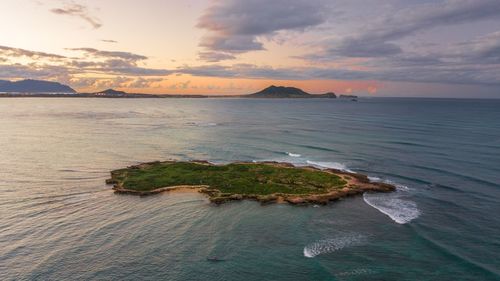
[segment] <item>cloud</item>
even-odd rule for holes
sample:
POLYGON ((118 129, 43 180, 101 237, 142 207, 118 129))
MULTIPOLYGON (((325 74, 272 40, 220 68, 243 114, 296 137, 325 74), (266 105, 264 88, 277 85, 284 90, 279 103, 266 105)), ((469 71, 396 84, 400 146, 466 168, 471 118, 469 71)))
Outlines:
POLYGON ((219 61, 235 59, 236 57, 233 55, 227 53, 217 52, 200 52, 199 55, 199 59, 202 60, 209 62, 219 62, 219 61))
POLYGON ((17 64, 0 64, 0 78, 5 79, 31 78, 47 79, 50 78, 63 75, 67 73, 67 68, 59 66, 43 65, 40 66, 24 65, 16 63, 17 64))
POLYGON ((224 78, 233 77, 237 77, 238 73, 233 70, 229 66, 215 65, 204 65, 200 66, 190 67, 192 66, 186 66, 176 69, 175 73, 188 74, 195 76, 212 77, 226 77, 224 78))
POLYGON ((133 79, 128 77, 118 76, 119 77, 107 78, 83 77, 76 77, 72 78, 68 81, 73 87, 80 88, 92 88, 102 90, 100 89, 117 88, 123 88, 127 86, 133 79))
POLYGON ((148 57, 128 52, 116 51, 105 51, 92 48, 69 48, 68 50, 76 51, 80 51, 92 56, 96 57, 109 58, 118 58, 130 61, 135 61, 144 60, 148 59, 148 57))
POLYGON ((368 93, 372 94, 376 94, 378 90, 378 88, 374 86, 369 86, 367 89, 368 93))
POLYGON ((124 75, 141 76, 164 76, 172 73, 171 70, 147 68, 139 66, 139 62, 149 59, 148 57, 141 55, 129 52, 100 50, 92 48, 72 48, 67 50, 83 52, 85 56, 85 59, 78 59, 67 62, 68 66, 79 68, 86 71, 105 73, 124 75))
POLYGON ((137 78, 131 83, 127 85, 128 87, 133 88, 150 88, 154 86, 154 84, 157 84, 165 80, 164 78, 144 78, 140 77, 138 78, 137 78))
POLYGON ((383 18, 377 23, 362 34, 361 38, 381 40, 393 40, 408 36, 425 29, 434 28, 441 26, 454 25, 493 18, 500 18, 500 2, 496 0, 483 0, 479 1, 471 0, 449 0, 442 3, 423 4, 418 7, 414 7, 408 8, 400 12, 383 18))
POLYGON ((500 31, 496 31, 476 38, 472 40, 461 42, 448 49, 441 55, 444 57, 448 57, 472 63, 489 64, 500 64, 500 31))
POLYGON ((450 26, 470 25, 481 22, 485 26, 487 21, 499 23, 500 17, 500 1, 494 0, 475 1, 469 0, 447 0, 449 1, 412 4, 406 3, 395 10, 387 9, 386 14, 379 14, 363 26, 354 28, 350 25, 349 32, 341 36, 331 37, 319 42, 317 51, 297 57, 313 65, 335 63, 335 67, 331 68, 315 69, 311 68, 305 71, 305 74, 315 77, 327 79, 352 79, 455 84, 500 85, 500 31, 467 39, 463 42, 455 42, 449 39, 435 42, 426 42, 427 37, 422 33, 431 30, 441 31, 446 38, 450 26), (408 44, 408 38, 414 36, 419 44, 408 44))
POLYGON ((500 19, 500 1, 496 0, 484 0, 480 1, 468 0, 449 0, 444 2, 436 3, 422 4, 393 12, 386 15, 378 15, 379 19, 372 22, 366 27, 358 29, 355 33, 343 38, 327 41, 322 47, 322 52, 304 56, 304 58, 314 60, 337 59, 340 57, 380 57, 398 55, 404 51, 400 48, 395 41, 402 39, 415 34, 421 31, 454 25, 474 22, 491 19, 500 19))
POLYGON ((188 74, 194 76, 257 79, 286 80, 365 80, 435 83, 456 84, 496 85, 500 87, 500 75, 497 74, 498 66, 481 66, 457 65, 433 67, 423 66, 415 66, 410 68, 402 67, 397 67, 384 69, 364 70, 352 70, 340 68, 312 67, 298 67, 276 68, 268 66, 259 66, 248 64, 236 64, 231 66, 219 65, 210 65, 193 67, 185 66, 176 70, 176 73, 188 74))
POLYGON ((107 43, 119 43, 117 41, 109 39, 103 39, 100 41, 107 43))
POLYGON ((228 36, 217 35, 213 36, 209 36, 203 37, 199 45, 209 50, 219 51, 233 53, 242 53, 250 51, 260 50, 264 50, 263 44, 260 42, 258 42, 256 37, 250 36, 234 35, 228 36))
POLYGON ((195 76, 213 77, 236 78, 261 79, 295 80, 303 80, 312 78, 315 68, 275 68, 268 66, 258 66, 250 64, 235 64, 230 66, 222 65, 208 65, 192 67, 186 66, 176 69, 177 73, 187 74, 195 76))
POLYGON ((82 19, 88 23, 95 29, 99 29, 102 25, 99 19, 89 14, 88 9, 86 6, 74 3, 71 3, 62 8, 56 8, 49 10, 53 13, 59 15, 65 15, 75 17, 82 19))
POLYGON ((109 67, 91 68, 87 70, 93 71, 97 71, 103 73, 116 74, 136 76, 163 76, 167 75, 172 74, 172 70, 146 68, 134 66, 130 66, 126 67, 109 67))
POLYGON ((0 56, 15 57, 27 57, 35 59, 41 58, 56 59, 63 59, 67 57, 55 54, 54 54, 42 52, 32 51, 24 49, 4 46, 0 46, 0 56))
POLYGON ((338 44, 338 45, 328 50, 328 52, 332 53, 339 56, 350 57, 380 57, 398 54, 403 52, 401 48, 395 44, 386 42, 374 41, 366 41, 362 39, 346 39, 338 44))
POLYGON ((71 79, 81 75, 98 74, 122 76, 126 76, 134 81, 134 86, 140 87, 148 83, 152 83, 158 78, 142 78, 142 76, 164 76, 172 74, 173 70, 150 68, 142 66, 147 57, 145 56, 128 52, 99 50, 92 48, 74 48, 69 50, 78 52, 82 55, 69 57, 59 55, 4 46, 0 46, 0 78, 9 79, 31 78, 50 79, 55 79, 72 83, 85 83, 78 80, 73 81, 71 79))
POLYGON ((134 78, 123 76, 112 77, 114 78, 90 77, 72 77, 65 82, 71 85, 76 88, 92 88, 100 90, 110 88, 150 88, 154 86, 158 83, 163 81, 163 78, 141 78, 143 77, 134 78))
MULTIPOLYGON (((207 30, 208 34, 202 38, 200 45, 210 51, 236 54, 256 50, 264 50, 263 43, 258 40, 261 36, 271 37, 277 34, 277 32, 286 30, 303 31, 308 28, 316 26, 325 22, 327 17, 326 1, 292 0, 276 0, 272 1, 260 0, 249 1, 227 0, 217 1, 204 12, 198 21, 197 27, 203 29, 207 30)), ((206 57, 210 60, 212 56, 206 57)))
POLYGON ((176 83, 169 86, 167 87, 172 90, 179 89, 188 89, 190 84, 191 84, 191 82, 189 79, 188 81, 176 83))

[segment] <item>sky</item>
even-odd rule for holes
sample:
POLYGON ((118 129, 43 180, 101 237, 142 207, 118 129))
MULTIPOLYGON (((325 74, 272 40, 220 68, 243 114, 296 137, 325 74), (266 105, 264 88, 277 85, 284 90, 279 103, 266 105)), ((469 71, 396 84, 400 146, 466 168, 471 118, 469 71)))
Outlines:
POLYGON ((182 1, 152 0, 1 0, 0 8, 0 80, 40 79, 55 81, 66 84, 81 92, 94 92, 109 88, 142 93, 231 95, 252 93, 271 85, 295 86, 312 93, 332 92, 365 96, 500 98, 500 0, 376 0, 186 0, 182 1))

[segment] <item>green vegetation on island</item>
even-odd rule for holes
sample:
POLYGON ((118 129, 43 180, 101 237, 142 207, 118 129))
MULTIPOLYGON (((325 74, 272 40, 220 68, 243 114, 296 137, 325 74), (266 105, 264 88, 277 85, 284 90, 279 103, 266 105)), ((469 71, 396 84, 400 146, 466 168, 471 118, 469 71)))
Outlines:
POLYGON ((111 172, 111 178, 106 182, 114 185, 115 192, 143 195, 153 194, 181 188, 191 188, 207 194, 212 202, 221 203, 233 200, 252 199, 264 202, 287 202, 295 204, 304 203, 316 203, 325 204, 331 200, 368 191, 393 191, 394 186, 382 183, 371 183, 366 176, 332 169, 322 170, 311 167, 296 167, 287 163, 268 162, 252 163, 234 163, 223 165, 217 165, 202 161, 180 162, 169 161, 165 162, 154 162, 141 164, 117 170, 111 172))

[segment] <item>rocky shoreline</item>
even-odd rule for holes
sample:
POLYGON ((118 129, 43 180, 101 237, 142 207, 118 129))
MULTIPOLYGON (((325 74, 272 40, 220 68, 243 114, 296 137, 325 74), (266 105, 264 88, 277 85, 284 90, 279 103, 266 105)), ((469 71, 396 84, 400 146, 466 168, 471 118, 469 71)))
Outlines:
MULTIPOLYGON (((251 194, 225 193, 208 185, 176 185, 158 188, 150 190, 136 190, 123 187, 121 182, 115 178, 112 171, 112 179, 105 180, 107 184, 113 184, 113 189, 115 193, 145 196, 183 189, 202 193, 207 195, 211 203, 217 204, 221 204, 232 201, 249 200, 254 200, 264 204, 271 203, 288 203, 294 205, 316 204, 320 205, 324 205, 331 201, 335 201, 343 198, 362 194, 366 192, 390 192, 396 190, 395 186, 387 183, 377 182, 371 182, 366 175, 334 169, 321 169, 311 166, 297 167, 289 163, 277 162, 258 162, 280 168, 285 168, 302 169, 312 171, 318 171, 333 174, 342 178, 347 183, 341 188, 335 188, 322 193, 304 194, 276 193, 263 195, 259 194, 251 194)), ((174 161, 169 161, 165 162, 153 162, 136 165, 126 168, 129 169, 144 169, 152 165, 160 163, 177 163, 174 161)), ((216 165, 205 161, 192 161, 190 162, 204 165, 216 165)), ((239 162, 237 164, 251 165, 255 163, 239 162)))

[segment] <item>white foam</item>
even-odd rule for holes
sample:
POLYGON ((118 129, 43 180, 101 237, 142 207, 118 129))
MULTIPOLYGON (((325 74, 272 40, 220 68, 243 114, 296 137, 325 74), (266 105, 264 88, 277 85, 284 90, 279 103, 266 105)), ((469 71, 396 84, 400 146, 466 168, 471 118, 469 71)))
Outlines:
POLYGON ((320 240, 312 243, 304 247, 303 253, 305 257, 312 258, 318 255, 322 254, 329 253, 348 247, 353 246, 360 245, 366 242, 366 237, 360 234, 353 234, 341 236, 331 239, 320 240))
POLYGON ((347 168, 345 164, 337 162, 321 162, 306 160, 307 164, 314 166, 321 169, 325 169, 330 168, 344 171, 349 172, 353 172, 353 171, 347 168))
POLYGON ((289 163, 297 167, 303 166, 307 165, 306 164, 302 158, 296 157, 291 158, 289 157, 284 156, 282 157, 271 158, 265 159, 260 159, 252 160, 252 162, 256 163, 269 161, 272 162, 282 162, 289 163))
POLYGON ((421 213, 418 208, 416 203, 410 200, 401 198, 401 195, 397 193, 386 194, 378 193, 365 193, 363 196, 364 201, 369 205, 373 207, 389 217, 394 221, 399 224, 405 224, 419 217, 421 213))
POLYGON ((291 157, 301 157, 301 154, 292 153, 290 152, 286 152, 287 155, 291 157))
POLYGON ((397 190, 402 191, 409 191, 410 189, 409 187, 401 184, 395 183, 395 185, 397 189, 397 190))
POLYGON ((398 190, 403 191, 407 191, 411 189, 408 186, 397 183, 391 180, 383 179, 380 178, 375 176, 368 176, 368 179, 372 182, 381 182, 390 184, 395 185, 398 190))
POLYGON ((326 162, 306 160, 303 158, 302 159, 300 154, 294 154, 289 152, 285 152, 290 156, 295 158, 282 157, 270 159, 265 159, 253 160, 251 161, 256 163, 266 161, 270 161, 285 162, 290 163, 297 167, 301 167, 309 165, 321 169, 335 169, 348 172, 355 173, 355 172, 347 168, 347 166, 342 163, 336 162, 326 162))

